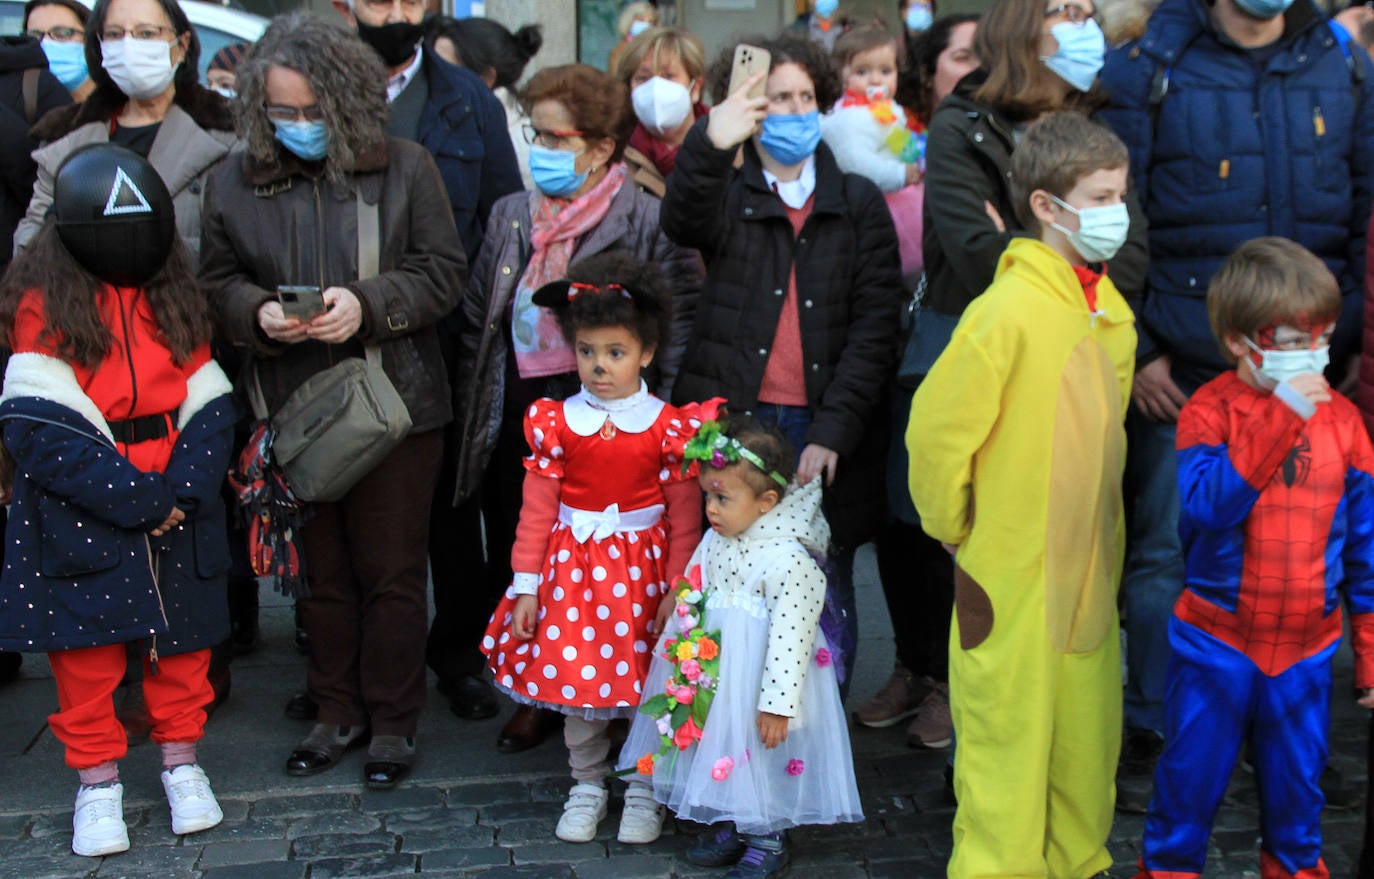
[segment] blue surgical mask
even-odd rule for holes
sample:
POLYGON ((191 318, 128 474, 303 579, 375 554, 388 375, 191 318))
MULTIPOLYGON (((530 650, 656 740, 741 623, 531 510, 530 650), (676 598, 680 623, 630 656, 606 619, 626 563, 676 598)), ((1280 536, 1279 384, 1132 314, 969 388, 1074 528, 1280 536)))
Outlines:
POLYGON ((817 15, 822 18, 827 19, 831 18, 837 11, 839 4, 839 0, 816 0, 814 9, 817 15))
POLYGON ((920 32, 928 30, 933 22, 933 16, 930 7, 917 3, 908 8, 904 20, 907 30, 914 32, 920 32))
POLYGON ((314 161, 323 159, 327 155, 328 133, 323 120, 296 120, 288 122, 272 120, 277 140, 288 150, 303 160, 314 161))
POLYGON ((1125 203, 1082 208, 1075 208, 1056 196, 1050 197, 1062 208, 1076 215, 1079 220, 1079 229, 1072 232, 1060 224, 1051 224, 1053 228, 1065 234, 1076 251, 1088 262, 1104 262, 1113 258, 1127 239, 1130 223, 1128 209, 1125 203))
POLYGON ((69 92, 74 90, 88 80, 89 76, 85 54, 85 46, 83 42, 61 42, 46 38, 41 41, 41 46, 48 60, 49 70, 69 92))
POLYGON ((821 138, 819 111, 814 110, 803 114, 769 114, 763 121, 759 143, 775 160, 785 166, 794 166, 813 155, 821 138))
POLYGON ((1261 366, 1253 368, 1260 385, 1268 390, 1272 390, 1277 384, 1303 374, 1322 374, 1329 364, 1329 346, 1322 346, 1315 348, 1294 350, 1262 349, 1246 336, 1242 336, 1243 341, 1253 350, 1261 355, 1261 366))
POLYGON ((1051 33, 1059 45, 1055 54, 1041 59, 1050 69, 1079 91, 1087 92, 1091 89, 1105 61, 1106 46, 1104 34, 1094 19, 1087 19, 1083 23, 1063 22, 1052 26, 1051 33))
POLYGON ((1285 13, 1292 4, 1294 0, 1236 0, 1236 5, 1244 12, 1256 18, 1269 20, 1285 13))
POLYGON ((532 179, 538 189, 548 197, 569 197, 585 183, 589 175, 588 170, 578 173, 575 166, 576 154, 570 151, 551 149, 538 144, 531 144, 529 154, 529 167, 532 179))
POLYGON ((635 37, 652 27, 651 23, 641 19, 637 19, 630 24, 627 35, 631 38, 635 37))

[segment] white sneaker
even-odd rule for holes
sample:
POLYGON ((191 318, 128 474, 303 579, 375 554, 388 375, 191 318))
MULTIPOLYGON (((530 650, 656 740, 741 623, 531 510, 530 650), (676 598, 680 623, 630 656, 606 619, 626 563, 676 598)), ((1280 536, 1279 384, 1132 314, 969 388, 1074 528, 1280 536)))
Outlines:
POLYGON ((77 792, 73 822, 73 836, 72 849, 75 854, 88 857, 95 857, 127 851, 130 846, 127 830, 123 816, 122 799, 123 789, 122 784, 116 783, 110 786, 94 788, 82 786, 77 792))
POLYGON ((607 816, 608 792, 606 788, 588 783, 578 783, 572 787, 564 807, 564 812, 557 825, 555 833, 558 838, 567 842, 579 843, 590 842, 595 838, 600 821, 607 816))
POLYGON ((660 837, 664 818, 664 807, 655 801, 651 788, 646 785, 636 783, 629 785, 624 798, 624 805, 617 838, 619 842, 629 844, 645 844, 652 843, 660 837))
POLYGON ((171 811, 173 833, 179 835, 201 831, 218 825, 223 820, 223 813, 216 800, 204 771, 197 764, 186 764, 161 772, 161 779, 171 811))

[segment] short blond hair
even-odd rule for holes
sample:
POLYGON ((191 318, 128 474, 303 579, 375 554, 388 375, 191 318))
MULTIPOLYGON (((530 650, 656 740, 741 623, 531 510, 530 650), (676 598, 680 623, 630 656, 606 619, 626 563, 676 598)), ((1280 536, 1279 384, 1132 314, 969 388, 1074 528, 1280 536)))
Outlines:
POLYGON ((688 30, 678 27, 654 27, 642 33, 629 42, 618 60, 614 74, 628 85, 639 67, 646 57, 652 58, 652 66, 657 72, 660 59, 677 59, 692 80, 703 79, 706 71, 705 49, 701 41, 688 30))
POLYGON ((1207 295, 1208 320, 1225 356, 1230 363, 1237 360, 1226 346, 1227 339, 1242 336, 1253 338, 1260 329, 1283 324, 1298 326, 1334 321, 1341 312, 1341 293, 1335 276, 1321 260, 1304 247, 1288 239, 1277 237, 1260 237, 1242 244, 1226 261, 1212 278, 1207 295))
POLYGON ((1039 223, 1029 204, 1029 196, 1037 190, 1043 190, 1062 199, 1085 177, 1100 170, 1126 168, 1129 162, 1127 147, 1111 130, 1076 111, 1061 111, 1048 114, 1029 127, 1012 155, 1010 189, 1016 217, 1025 229, 1039 231, 1039 223))

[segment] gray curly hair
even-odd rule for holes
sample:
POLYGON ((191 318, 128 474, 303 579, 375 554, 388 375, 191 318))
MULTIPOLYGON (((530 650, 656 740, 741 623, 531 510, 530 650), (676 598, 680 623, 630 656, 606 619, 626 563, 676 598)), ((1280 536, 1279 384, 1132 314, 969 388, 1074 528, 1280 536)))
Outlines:
POLYGON ((387 114, 386 88, 387 74, 377 53, 340 22, 305 12, 294 12, 274 18, 262 37, 237 68, 238 97, 235 109, 238 130, 254 163, 267 168, 280 167, 282 148, 276 139, 274 126, 266 114, 266 77, 270 68, 281 65, 300 74, 310 83, 328 132, 328 152, 325 162, 325 174, 335 182, 355 167, 358 157, 384 143, 387 114))

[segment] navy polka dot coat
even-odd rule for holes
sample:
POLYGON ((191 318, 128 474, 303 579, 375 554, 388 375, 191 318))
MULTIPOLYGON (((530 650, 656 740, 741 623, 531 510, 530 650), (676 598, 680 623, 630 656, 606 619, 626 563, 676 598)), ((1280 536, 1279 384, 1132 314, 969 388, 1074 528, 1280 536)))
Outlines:
POLYGON ((0 650, 44 652, 142 640, 167 656, 209 647, 228 636, 225 578, 229 565, 224 506, 218 495, 230 460, 234 415, 228 379, 212 361, 187 380, 188 397, 175 415, 180 434, 165 473, 140 471, 119 453, 99 409, 81 390, 69 366, 53 357, 28 353, 11 356, 0 401, 0 428, 16 469, 0 584, 0 650), (187 513, 184 522, 158 539, 148 533, 164 521, 174 505, 187 513))

